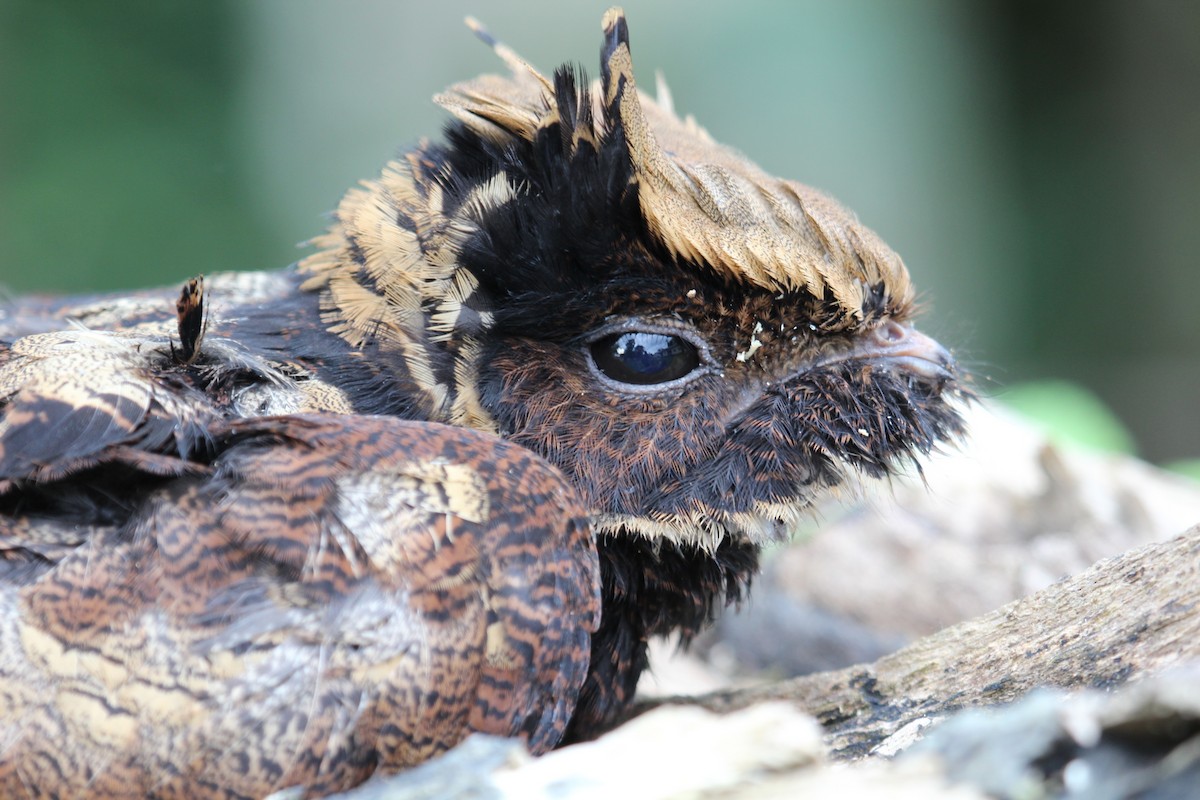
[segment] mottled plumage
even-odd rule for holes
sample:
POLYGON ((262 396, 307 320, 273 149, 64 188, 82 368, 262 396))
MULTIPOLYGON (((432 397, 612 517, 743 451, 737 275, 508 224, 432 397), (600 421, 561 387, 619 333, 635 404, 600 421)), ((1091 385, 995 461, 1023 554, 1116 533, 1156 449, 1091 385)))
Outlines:
POLYGON ((675 114, 662 89, 658 102, 636 90, 623 15, 606 14, 599 83, 565 67, 548 80, 481 31, 514 73, 456 85, 438 99, 456 118, 441 142, 422 142, 344 198, 314 254, 283 272, 214 275, 178 289, 119 296, 30 301, 0 309, 0 793, 10 796, 89 792, 94 796, 258 796, 297 783, 315 795, 420 762, 476 730, 524 737, 535 752, 602 731, 631 700, 652 634, 695 635, 719 604, 743 596, 764 543, 785 537, 820 494, 857 474, 884 475, 958 433, 954 366, 946 351, 910 327, 913 291, 901 259, 837 203, 802 185, 772 177, 675 114))

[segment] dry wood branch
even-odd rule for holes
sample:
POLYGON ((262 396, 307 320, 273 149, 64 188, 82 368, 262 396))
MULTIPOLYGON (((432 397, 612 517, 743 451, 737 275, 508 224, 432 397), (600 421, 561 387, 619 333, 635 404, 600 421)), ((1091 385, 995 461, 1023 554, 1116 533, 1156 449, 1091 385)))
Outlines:
POLYGON ((875 662, 747 690, 736 690, 689 698, 673 698, 639 706, 636 714, 663 703, 695 704, 722 714, 768 700, 784 700, 817 717, 825 728, 831 750, 840 757, 859 758, 906 725, 923 718, 938 717, 961 708, 1011 701, 1040 685, 1061 688, 1108 687, 1200 657, 1200 525, 1174 539, 1142 547, 1099 562, 1085 572, 983 616, 942 630, 875 662))

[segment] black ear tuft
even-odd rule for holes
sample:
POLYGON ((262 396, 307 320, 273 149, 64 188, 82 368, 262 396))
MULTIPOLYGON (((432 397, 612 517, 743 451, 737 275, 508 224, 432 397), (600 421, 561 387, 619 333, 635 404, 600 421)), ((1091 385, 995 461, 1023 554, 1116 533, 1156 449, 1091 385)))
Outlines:
POLYGON ((581 143, 589 144, 593 152, 596 148, 596 139, 590 93, 586 74, 582 68, 564 65, 555 72, 554 81, 554 98, 560 126, 560 140, 563 154, 569 157, 577 153, 581 143))
POLYGON ((554 98, 556 103, 560 128, 560 140, 563 153, 570 153, 572 134, 576 124, 579 105, 576 83, 576 77, 573 70, 565 65, 554 72, 554 98))

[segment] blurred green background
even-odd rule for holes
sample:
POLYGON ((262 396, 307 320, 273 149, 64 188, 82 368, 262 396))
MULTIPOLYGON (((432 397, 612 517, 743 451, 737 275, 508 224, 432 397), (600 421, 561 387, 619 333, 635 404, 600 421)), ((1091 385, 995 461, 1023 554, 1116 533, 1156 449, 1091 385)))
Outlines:
MULTIPOLYGON (((773 172, 821 187, 848 204, 904 256, 928 306, 923 328, 952 346, 978 376, 982 393, 1003 395, 1007 387, 1052 378, 1068 382, 1066 393, 1020 390, 1013 399, 1070 418, 1098 397, 1143 456, 1162 461, 1200 455, 1200 36, 1200 4, 1193 1, 953 2, 949 0, 697 3, 628 1, 633 53, 644 86, 662 69, 681 109, 773 172)), ((297 243, 320 231, 343 191, 409 142, 438 133, 445 116, 428 99, 449 83, 502 67, 461 25, 470 13, 543 70, 574 59, 596 74, 603 2, 396 2, 389 0, 195 0, 0 0, 0 281, 11 293, 77 291, 174 283, 198 273, 283 266, 298 258, 297 243)))

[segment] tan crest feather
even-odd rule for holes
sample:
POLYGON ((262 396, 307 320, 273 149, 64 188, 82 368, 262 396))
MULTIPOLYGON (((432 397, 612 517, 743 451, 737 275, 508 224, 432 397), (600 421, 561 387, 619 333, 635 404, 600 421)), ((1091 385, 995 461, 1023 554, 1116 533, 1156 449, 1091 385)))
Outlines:
MULTIPOLYGON (((636 89, 625 19, 622 9, 612 8, 603 17, 602 81, 593 93, 608 112, 606 127, 622 126, 629 148, 643 214, 651 232, 675 257, 703 265, 730 278, 781 291, 805 290, 820 298, 831 297, 851 316, 860 316, 865 287, 882 284, 899 307, 912 302, 912 290, 904 263, 874 232, 859 223, 853 214, 827 196, 802 184, 773 177, 735 151, 717 143, 690 117, 679 119, 664 80, 658 80, 658 101, 636 89)), ((542 127, 557 120, 553 88, 548 80, 472 21, 472 28, 514 70, 511 78, 486 76, 454 86, 434 99, 475 131, 497 142, 512 137, 531 140, 542 127)))
POLYGON ((641 208, 651 230, 667 248, 682 258, 707 264, 736 278, 777 290, 805 289, 818 297, 829 293, 851 314, 862 307, 864 286, 884 282, 898 298, 908 294, 908 277, 900 258, 836 202, 805 186, 774 178, 740 155, 714 142, 705 134, 636 90, 624 12, 614 7, 604 17, 605 98, 610 108, 616 107, 629 144, 632 163, 638 179, 641 208))

